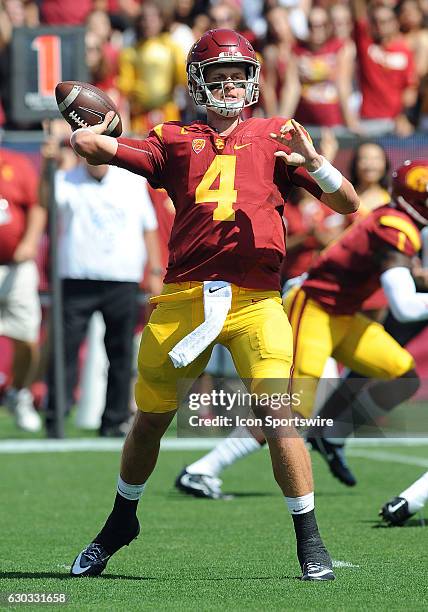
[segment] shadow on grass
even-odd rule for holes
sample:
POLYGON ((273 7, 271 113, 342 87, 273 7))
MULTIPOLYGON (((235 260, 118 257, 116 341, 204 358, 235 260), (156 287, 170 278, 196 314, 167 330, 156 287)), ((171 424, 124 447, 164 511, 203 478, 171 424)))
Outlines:
MULTIPOLYGON (((268 498, 277 497, 277 493, 263 492, 258 491, 236 492, 231 492, 222 493, 223 497, 213 501, 230 501, 231 499, 238 498, 242 499, 247 498, 268 498)), ((171 491, 167 493, 167 497, 171 499, 178 500, 188 501, 197 499, 204 500, 211 499, 204 497, 197 497, 191 494, 181 493, 177 491, 171 491)), ((165 494, 159 493, 159 496, 163 496, 165 494)))
MULTIPOLYGON (((129 580, 166 582, 170 581, 193 582, 202 582, 243 581, 281 580, 300 580, 300 576, 263 576, 259 577, 253 576, 235 576, 213 577, 186 577, 181 575, 164 577, 142 576, 132 576, 116 574, 103 574, 95 578, 102 580, 129 580)), ((51 572, 26 572, 12 571, 10 572, 0 572, 0 579, 10 580, 23 579, 45 579, 74 580, 79 580, 79 578, 71 577, 69 573, 51 572)), ((81 579, 89 577, 81 577, 81 579)))
POLYGON ((378 520, 376 521, 371 519, 361 520, 358 522, 362 523, 371 524, 373 529, 398 529, 419 527, 423 527, 427 526, 427 522, 416 518, 412 518, 407 521, 404 525, 398 526, 392 526, 378 520))

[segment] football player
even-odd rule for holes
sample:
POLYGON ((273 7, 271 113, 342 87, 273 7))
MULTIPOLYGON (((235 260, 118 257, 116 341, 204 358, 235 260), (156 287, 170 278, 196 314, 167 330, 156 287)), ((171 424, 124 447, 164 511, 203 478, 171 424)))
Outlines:
MULTIPOLYGON (((428 224, 428 160, 406 162, 392 174, 392 202, 380 207, 350 227, 338 241, 325 249, 318 260, 310 269, 302 286, 293 288, 285 297, 284 304, 293 330, 294 342, 294 378, 304 390, 299 411, 305 417, 311 416, 317 386, 328 357, 333 357, 362 376, 375 379, 369 386, 364 378, 340 386, 340 401, 329 398, 319 413, 320 418, 335 420, 333 427, 309 437, 310 444, 323 455, 334 475, 347 485, 354 486, 355 479, 345 462, 343 440, 357 428, 367 423, 373 424, 378 416, 384 414, 413 395, 420 384, 412 356, 379 324, 362 315, 359 310, 364 301, 380 287, 384 288, 391 312, 399 322, 428 321, 428 293, 418 293, 410 271, 413 258, 421 248, 420 229, 428 224)), ((260 448, 264 442, 262 432, 242 429, 219 443, 215 449, 185 469, 176 480, 177 488, 193 495, 216 499, 222 496, 219 477, 223 469, 260 448)))
MULTIPOLYGON (((93 164, 113 164, 145 176, 153 186, 165 188, 174 204, 176 212, 169 245, 170 253, 163 294, 152 299, 157 306, 143 332, 138 361, 139 372, 135 392, 139 410, 124 446, 114 507, 101 531, 73 562, 72 576, 92 576, 100 574, 113 554, 138 536, 137 504, 156 463, 161 439, 177 410, 177 382, 196 378, 203 372, 215 341, 223 344, 231 351, 239 376, 250 381, 251 393, 285 392, 292 362, 292 333, 279 295, 279 271, 285 248, 282 216, 284 201, 293 185, 302 186, 337 212, 347 214, 358 209, 358 199, 352 185, 315 150, 305 130, 294 121, 281 118, 242 120, 242 111, 258 100, 260 66, 252 46, 242 35, 230 30, 209 30, 191 48, 187 62, 189 92, 195 103, 207 107, 207 123, 195 122, 188 125, 172 122, 156 126, 145 140, 116 139, 103 134, 113 116, 110 112, 101 126, 74 131, 71 141, 75 150, 93 164)), ((268 437, 274 473, 293 519, 297 542, 297 553, 304 580, 333 580, 332 562, 319 534, 314 512, 314 497, 310 460, 303 440, 292 426, 282 436, 268 437)), ((272 410, 268 407, 257 409, 262 418, 272 410)))

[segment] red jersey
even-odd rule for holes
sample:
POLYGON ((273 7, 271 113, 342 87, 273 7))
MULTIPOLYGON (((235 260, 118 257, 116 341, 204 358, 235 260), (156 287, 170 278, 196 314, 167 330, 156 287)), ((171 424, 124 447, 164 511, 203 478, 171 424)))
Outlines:
POLYGON ((363 119, 394 118, 403 111, 402 93, 408 87, 417 85, 416 71, 412 52, 403 38, 399 38, 384 46, 376 44, 368 32, 367 21, 357 21, 355 28, 355 37, 359 66, 359 78, 362 95, 362 103, 360 114, 363 119))
POLYGON ((381 263, 381 255, 391 247, 413 258, 421 248, 420 232, 410 217, 403 211, 396 209, 391 204, 375 209, 370 215, 355 223, 334 243, 325 249, 309 272, 308 279, 301 285, 307 295, 321 304, 328 313, 350 315, 360 310, 364 301, 380 287, 381 263))
POLYGON ((336 39, 331 39, 314 52, 303 42, 294 45, 293 52, 296 57, 299 79, 302 87, 300 100, 296 112, 297 121, 311 125, 333 126, 344 124, 339 103, 338 89, 336 84, 337 66, 337 55, 343 47, 343 41, 336 39))
POLYGON ((265 119, 253 118, 242 122, 226 137, 219 136, 216 131, 207 125, 197 122, 187 125, 177 122, 170 122, 156 126, 144 141, 118 138, 118 150, 111 163, 145 176, 155 186, 165 188, 175 207, 176 213, 169 243, 169 260, 165 283, 222 279, 242 287, 266 290, 278 290, 280 286, 280 266, 285 253, 285 236, 283 218, 284 202, 293 186, 302 186, 319 199, 323 193, 304 168, 288 167, 282 160, 274 158, 274 153, 279 150, 291 151, 269 136, 270 132, 277 133, 286 120, 279 118, 265 119))
POLYGON ((86 18, 93 8, 93 4, 91 0, 80 0, 77 2, 70 2, 70 0, 42 0, 40 7, 42 24, 53 25, 82 25, 86 18))
POLYGON ((12 261, 14 251, 24 235, 27 223, 26 218, 28 209, 38 202, 38 177, 32 164, 24 155, 2 148, 0 152, 0 264, 6 264, 12 261))

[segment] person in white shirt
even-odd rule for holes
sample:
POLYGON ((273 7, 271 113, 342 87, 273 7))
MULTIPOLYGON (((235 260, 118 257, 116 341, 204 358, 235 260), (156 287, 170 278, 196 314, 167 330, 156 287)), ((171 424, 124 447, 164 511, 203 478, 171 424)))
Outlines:
MULTIPOLYGON (((85 337, 92 314, 96 311, 101 312, 106 328, 104 342, 109 363, 105 409, 101 419, 100 436, 122 436, 126 434, 129 415, 129 400, 132 358, 132 342, 137 313, 137 296, 146 263, 149 265, 149 291, 156 294, 161 292, 163 271, 161 267, 156 218, 145 179, 121 169, 105 165, 92 166, 84 162, 67 171, 59 170, 55 176, 55 198, 58 206, 59 224, 58 255, 60 276, 62 280, 66 392, 67 412, 74 403, 73 393, 78 377, 78 355, 80 346, 85 337)), ((46 417, 47 434, 53 434, 55 407, 54 384, 49 384, 46 417)), ((48 382, 53 383, 53 372, 49 367, 48 382)), ((46 147, 45 157, 52 154, 52 149, 46 147)))

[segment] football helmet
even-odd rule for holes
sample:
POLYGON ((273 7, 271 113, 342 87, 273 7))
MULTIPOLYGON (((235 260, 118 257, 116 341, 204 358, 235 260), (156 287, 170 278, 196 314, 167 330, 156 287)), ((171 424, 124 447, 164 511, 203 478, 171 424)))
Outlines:
POLYGON ((428 226, 428 160, 407 160, 398 168, 392 173, 392 197, 398 206, 403 209, 420 225, 428 226))
POLYGON ((259 87, 260 65, 253 48, 247 39, 235 31, 226 29, 208 30, 191 48, 187 60, 187 69, 189 93, 196 105, 204 105, 218 114, 225 117, 233 117, 239 115, 242 109, 257 102, 259 95, 259 87), (243 99, 234 101, 225 101, 224 84, 228 81, 221 81, 217 83, 206 83, 204 73, 206 67, 219 63, 231 64, 235 63, 244 65, 246 72, 246 81, 239 81, 245 89, 245 95, 243 99), (223 100, 216 99, 212 93, 213 85, 223 90, 223 100))

